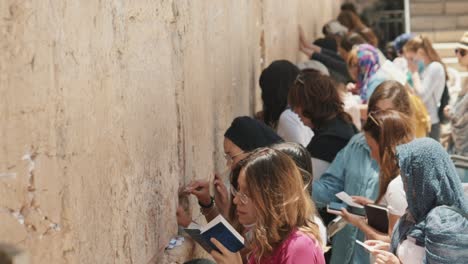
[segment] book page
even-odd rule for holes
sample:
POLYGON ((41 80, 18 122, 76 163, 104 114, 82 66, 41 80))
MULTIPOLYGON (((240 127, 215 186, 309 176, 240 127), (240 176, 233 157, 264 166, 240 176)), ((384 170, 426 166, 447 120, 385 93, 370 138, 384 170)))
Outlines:
POLYGON ((200 230, 201 228, 202 227, 198 224, 192 221, 186 229, 195 229, 200 230))
POLYGON ((377 204, 368 204, 365 206, 372 207, 378 209, 387 211, 388 213, 388 208, 385 206, 377 204))
POLYGON ((222 215, 219 215, 211 221, 206 225, 201 228, 201 233, 204 233, 209 230, 215 226, 220 223, 227 229, 240 241, 244 244, 244 238, 236 231, 232 225, 227 222, 222 215))
POLYGON ((373 251, 373 247, 369 246, 362 242, 358 240, 355 241, 355 242, 365 248, 367 251, 371 252, 373 251))
POLYGON ((337 197, 344 202, 349 205, 355 207, 360 208, 364 208, 364 206, 354 202, 351 196, 350 196, 345 192, 339 192, 341 193, 337 193, 336 196, 337 197))

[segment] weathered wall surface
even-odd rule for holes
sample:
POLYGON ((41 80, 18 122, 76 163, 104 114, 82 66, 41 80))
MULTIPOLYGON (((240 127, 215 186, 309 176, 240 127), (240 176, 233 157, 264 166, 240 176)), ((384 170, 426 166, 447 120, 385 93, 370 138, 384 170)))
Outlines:
POLYGON ((194 179, 206 178, 214 170, 222 170, 222 134, 234 116, 251 114, 260 108, 257 81, 262 67, 276 59, 285 58, 296 62, 300 57, 297 50, 297 24, 302 23, 310 38, 320 33, 321 25, 339 11, 338 1, 299 0, 291 1, 270 0, 208 1, 175 0, 171 1, 138 0, 60 1, 2 0, 0 6, 0 240, 28 249, 33 263, 148 263, 151 259, 158 261, 170 237, 177 233, 175 218, 178 187, 194 179))

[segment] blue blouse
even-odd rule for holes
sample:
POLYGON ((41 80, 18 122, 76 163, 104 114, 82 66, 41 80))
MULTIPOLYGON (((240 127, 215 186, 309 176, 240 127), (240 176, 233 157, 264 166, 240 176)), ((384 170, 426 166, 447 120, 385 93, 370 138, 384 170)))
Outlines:
MULTIPOLYGON (((350 142, 339 152, 325 173, 321 176, 319 180, 313 182, 312 193, 313 200, 314 200, 318 208, 325 207, 328 203, 339 200, 334 194, 344 191, 350 195, 364 196, 373 199, 377 199, 379 178, 378 174, 379 170, 377 162, 370 157, 370 150, 363 133, 359 133, 351 138, 350 142)), ((334 236, 332 242, 333 249, 332 254, 331 263, 355 263, 364 264, 369 263, 369 254, 361 247, 356 245, 355 240, 358 239, 364 242, 364 234, 357 228, 349 224, 334 236)))

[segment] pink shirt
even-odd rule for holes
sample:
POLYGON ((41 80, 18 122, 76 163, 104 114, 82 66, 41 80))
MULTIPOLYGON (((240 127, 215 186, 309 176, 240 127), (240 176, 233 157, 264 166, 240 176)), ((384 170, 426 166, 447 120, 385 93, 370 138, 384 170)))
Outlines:
MULTIPOLYGON (((296 230, 291 233, 287 239, 274 250, 272 255, 268 257, 262 259, 261 264, 300 264, 304 263, 311 264, 325 264, 324 254, 322 249, 317 241, 309 236, 297 230, 296 230)), ((249 259, 248 264, 256 264, 255 257, 253 253, 249 259)))

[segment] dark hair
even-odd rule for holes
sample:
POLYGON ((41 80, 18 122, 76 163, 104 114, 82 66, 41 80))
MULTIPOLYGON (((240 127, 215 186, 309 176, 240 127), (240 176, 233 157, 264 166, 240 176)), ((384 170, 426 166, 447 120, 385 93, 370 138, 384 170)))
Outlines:
POLYGON ((380 201, 386 192, 390 182, 399 175, 399 169, 396 154, 396 148, 398 145, 407 143, 414 138, 413 126, 408 116, 401 112, 390 109, 373 112, 369 112, 368 120, 363 127, 363 131, 377 142, 379 149, 380 160, 379 189, 379 193, 376 202, 380 201))
POLYGON ((363 29, 365 26, 362 22, 360 18, 354 12, 347 10, 343 10, 345 11, 341 11, 337 18, 337 20, 351 31, 357 31, 363 29))
POLYGON ((343 3, 340 8, 341 11, 350 11, 356 14, 357 14, 356 6, 352 3, 346 2, 348 3, 343 3))
POLYGON ((261 96, 263 103, 264 122, 271 127, 276 128, 280 115, 286 108, 289 88, 293 83, 299 72, 299 70, 297 66, 286 60, 278 60, 273 62, 266 68, 262 72, 259 80, 259 84, 262 92, 261 96))
POLYGON ((309 195, 312 191, 312 186, 313 174, 311 156, 308 150, 301 145, 297 143, 293 142, 286 142, 284 143, 276 144, 270 147, 277 150, 278 150, 286 154, 295 162, 297 166, 300 170, 303 178, 304 184, 307 188, 309 195))
MULTIPOLYGON (((371 95, 368 104, 368 110, 369 114, 382 112, 376 107, 377 103, 382 100, 388 99, 392 101, 393 108, 392 109, 401 113, 405 118, 414 116, 409 95, 405 88, 400 82, 389 80, 380 84, 371 95)), ((394 154, 394 146, 384 158, 382 151, 385 151, 385 144, 388 144, 391 132, 384 133, 386 132, 379 129, 384 128, 392 130, 384 121, 379 121, 383 123, 382 127, 378 127, 369 117, 363 127, 363 131, 369 133, 374 140, 379 143, 380 155, 382 159, 382 166, 380 174, 379 193, 377 201, 381 199, 387 188, 390 181, 398 175, 398 169, 394 163, 392 163, 392 158, 394 154)), ((376 118, 373 114, 374 119, 380 120, 386 118, 379 115, 376 118)), ((401 137, 401 134, 396 134, 395 137, 401 137)), ((404 130, 408 133, 407 129, 404 130)), ((388 118, 386 119, 390 120, 392 119, 388 118)))
POLYGON ((290 89, 288 98, 289 104, 293 107, 299 107, 303 110, 303 115, 311 120, 315 127, 319 127, 328 121, 336 117, 338 117, 349 123, 352 123, 352 118, 344 110, 344 105, 341 99, 334 82, 330 77, 321 74, 320 72, 312 70, 303 70, 300 74, 290 89))
POLYGON ((393 80, 383 81, 380 85, 379 84, 372 94, 368 102, 368 111, 373 112, 378 110, 376 104, 382 100, 389 99, 392 101, 393 109, 412 117, 413 113, 410 100, 408 93, 405 88, 402 84, 393 80))
POLYGON ((190 260, 186 262, 183 263, 185 264, 214 264, 216 263, 211 260, 207 259, 192 259, 194 260, 190 260))
POLYGON ((393 43, 390 42, 386 44, 385 49, 385 57, 389 60, 393 61, 398 55, 397 51, 393 43))
POLYGON ((364 44, 368 42, 359 34, 355 32, 353 32, 349 34, 342 38, 341 43, 341 48, 342 48, 348 52, 350 52, 355 45, 364 44))
POLYGON ((242 116, 240 117, 236 117, 232 122, 230 127, 225 132, 224 136, 233 142, 237 146, 244 151, 251 151, 257 148, 261 147, 265 147, 273 144, 283 142, 282 138, 278 136, 272 128, 267 126, 263 123, 250 117, 246 116, 242 116))
POLYGON ((334 37, 324 37, 324 38, 320 38, 315 40, 313 43, 314 44, 322 48, 327 49, 332 51, 337 52, 337 43, 334 37))
POLYGON ((370 28, 366 27, 357 14, 356 14, 351 11, 345 10, 346 11, 341 11, 337 19, 342 25, 346 26, 349 30, 349 31, 353 31, 361 35, 367 42, 375 47, 379 46, 378 45, 378 39, 370 28))

